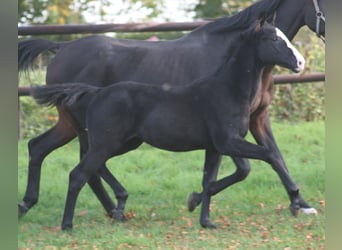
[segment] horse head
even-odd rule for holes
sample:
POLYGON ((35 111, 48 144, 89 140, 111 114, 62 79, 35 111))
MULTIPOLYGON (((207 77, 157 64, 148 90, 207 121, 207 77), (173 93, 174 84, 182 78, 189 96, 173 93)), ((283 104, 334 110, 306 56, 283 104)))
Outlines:
MULTIPOLYGON (((265 21, 266 16, 259 19, 254 27, 254 33, 257 37, 258 44, 257 49, 258 58, 266 65, 278 65, 289 69, 295 72, 298 72, 304 69, 305 61, 302 55, 294 47, 288 39, 281 30, 277 28, 273 25, 265 21)), ((247 33, 251 33, 250 29, 248 29, 247 33)))

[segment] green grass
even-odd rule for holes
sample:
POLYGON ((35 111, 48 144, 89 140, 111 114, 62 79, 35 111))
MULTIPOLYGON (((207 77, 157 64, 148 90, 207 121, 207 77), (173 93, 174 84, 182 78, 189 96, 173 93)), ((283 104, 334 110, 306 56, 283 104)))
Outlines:
MULTIPOLYGON (((310 216, 302 214, 297 218, 292 217, 288 209, 289 200, 279 179, 269 165, 259 161, 251 160, 252 170, 248 178, 213 197, 211 207, 211 218, 219 228, 215 230, 204 230, 199 225, 199 208, 192 213, 187 211, 186 203, 189 192, 201 190, 201 183, 203 160, 203 151, 196 151, 185 153, 175 153, 159 150, 146 145, 125 155, 111 159, 108 163, 110 169, 130 193, 125 211, 135 216, 125 223, 114 221, 105 216, 105 212, 88 186, 80 192, 75 212, 73 232, 62 232, 60 228, 68 182, 68 172, 78 163, 78 142, 74 141, 54 152, 45 159, 42 170, 40 199, 37 205, 18 222, 18 249, 249 249, 324 249, 325 233, 325 206, 324 123, 318 122, 295 124, 273 124, 273 130, 292 177, 301 189, 302 194, 308 202, 318 210, 318 216, 310 216)), ((27 141, 20 141, 18 145, 19 154, 18 159, 18 202, 23 198, 27 180, 27 141)), ((219 174, 219 178, 232 173, 235 168, 228 157, 224 157, 219 174)))

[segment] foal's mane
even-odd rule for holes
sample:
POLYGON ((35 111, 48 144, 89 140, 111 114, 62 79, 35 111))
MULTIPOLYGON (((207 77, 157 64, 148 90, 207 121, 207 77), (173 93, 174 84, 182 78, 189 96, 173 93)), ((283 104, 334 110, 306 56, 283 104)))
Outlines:
MULTIPOLYGON (((254 22, 246 28, 243 31, 239 32, 239 35, 235 37, 233 41, 232 40, 231 50, 227 51, 224 55, 224 60, 222 64, 218 69, 217 72, 227 69, 227 65, 234 65, 234 64, 240 55, 242 47, 243 48, 245 48, 247 43, 251 43, 252 42, 254 43, 256 35, 260 32, 261 27, 260 26, 262 22, 259 20, 254 20, 254 22), (256 30, 258 25, 259 26, 258 31, 256 30)), ((233 69, 233 67, 228 67, 229 69, 233 69)))
POLYGON ((200 31, 206 30, 207 32, 214 33, 229 31, 248 28, 255 20, 259 18, 259 16, 263 14, 268 17, 273 14, 283 0, 262 0, 255 3, 243 10, 234 15, 220 18, 213 22, 198 28, 194 32, 197 30, 202 30, 200 31))

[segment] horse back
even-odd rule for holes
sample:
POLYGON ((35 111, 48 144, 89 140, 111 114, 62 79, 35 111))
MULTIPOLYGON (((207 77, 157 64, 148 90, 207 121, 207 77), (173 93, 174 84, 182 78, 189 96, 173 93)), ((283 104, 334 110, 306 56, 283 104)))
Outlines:
POLYGON ((205 45, 198 39, 190 39, 184 38, 175 40, 154 42, 146 41, 116 39, 105 36, 88 36, 69 43, 60 49, 48 66, 46 80, 47 84, 52 84, 70 82, 82 82, 88 84, 99 86, 106 86, 121 81, 136 81, 159 85, 164 83, 179 84, 185 83, 205 75, 214 70, 214 67, 220 63, 221 57, 214 54, 219 52, 210 52, 211 47, 205 45), (209 53, 212 57, 207 57, 209 53))

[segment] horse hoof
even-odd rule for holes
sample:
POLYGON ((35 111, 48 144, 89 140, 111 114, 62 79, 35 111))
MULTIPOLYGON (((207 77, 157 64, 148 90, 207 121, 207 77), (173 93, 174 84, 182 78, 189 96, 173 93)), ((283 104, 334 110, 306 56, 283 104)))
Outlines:
POLYGON ((111 218, 115 219, 116 220, 121 222, 125 222, 126 220, 126 218, 124 214, 123 210, 121 210, 113 209, 112 213, 111 214, 111 218))
POLYGON ((291 213, 294 217, 298 217, 299 211, 299 207, 297 206, 292 206, 291 204, 290 209, 291 213))
POLYGON ((209 220, 205 220, 205 221, 200 223, 203 228, 211 229, 215 229, 218 227, 209 220))
POLYGON ((314 208, 300 208, 300 209, 304 214, 313 215, 317 215, 318 213, 318 211, 314 208))
POLYGON ((201 200, 201 197, 199 193, 193 192, 189 195, 188 202, 188 209, 190 212, 194 211, 196 207, 200 204, 201 200))
POLYGON ((18 205, 18 218, 20 218, 27 213, 28 209, 25 205, 26 204, 21 203, 19 204, 18 205))
POLYGON ((314 208, 313 208, 308 204, 306 203, 302 197, 301 196, 298 203, 299 203, 300 210, 305 214, 311 214, 309 215, 313 214, 315 215, 319 212, 314 208))
POLYGON ((62 225, 61 228, 63 231, 71 231, 73 227, 73 225, 71 224, 64 224, 66 225, 62 225))

